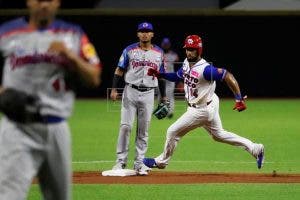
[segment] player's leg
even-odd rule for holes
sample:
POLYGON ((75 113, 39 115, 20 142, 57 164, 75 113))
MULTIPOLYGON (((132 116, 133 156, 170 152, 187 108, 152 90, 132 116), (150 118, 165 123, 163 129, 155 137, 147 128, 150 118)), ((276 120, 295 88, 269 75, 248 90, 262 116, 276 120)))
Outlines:
POLYGON ((167 81, 166 82, 166 95, 170 102, 170 111, 168 115, 169 118, 172 118, 173 116, 175 103, 174 96, 175 82, 167 81))
POLYGON ((227 131, 223 129, 222 124, 219 113, 219 98, 215 95, 212 102, 208 107, 209 112, 212 117, 212 120, 209 120, 204 126, 205 129, 210 133, 214 140, 220 142, 225 143, 243 148, 256 158, 257 158, 259 154, 263 151, 263 145, 255 143, 248 139, 240 136, 234 133, 227 131))
POLYGON ((0 136, 0 199, 11 200, 15 200, 26 199, 27 194, 32 182, 33 178, 36 174, 41 163, 43 158, 42 155, 42 144, 40 144, 38 138, 31 137, 18 128, 15 124, 10 122, 4 116, 1 121, 0 136))
POLYGON ((131 131, 135 117, 136 113, 136 104, 135 99, 138 98, 137 90, 130 87, 125 86, 122 98, 121 119, 116 151, 117 157, 116 163, 113 169, 120 169, 125 168, 127 163, 128 157, 129 148, 130 136, 131 131))
POLYGON ((70 133, 69 128, 66 122, 61 123, 49 125, 48 139, 46 144, 48 148, 45 150, 46 158, 42 165, 38 174, 40 186, 45 200, 53 200, 51 199, 60 200, 66 200, 71 199, 71 150, 70 133))
POLYGON ((190 131, 198 127, 202 126, 206 119, 205 117, 206 111, 203 109, 199 109, 188 107, 187 111, 174 123, 168 128, 166 136, 166 139, 163 152, 162 154, 155 158, 155 164, 156 164, 158 168, 164 168, 167 166, 170 159, 173 154, 180 139, 186 134, 190 131))
POLYGON ((137 117, 137 128, 135 141, 136 153, 134 164, 134 169, 138 171, 144 165, 143 162, 144 157, 148 147, 148 131, 150 124, 154 103, 154 90, 149 91, 145 92, 140 96, 138 100, 137 117))

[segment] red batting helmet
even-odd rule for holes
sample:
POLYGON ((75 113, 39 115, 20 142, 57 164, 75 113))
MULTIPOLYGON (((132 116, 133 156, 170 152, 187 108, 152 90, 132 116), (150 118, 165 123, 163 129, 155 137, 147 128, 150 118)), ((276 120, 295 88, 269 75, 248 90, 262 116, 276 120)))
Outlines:
POLYGON ((196 35, 190 35, 186 37, 183 48, 189 48, 198 49, 198 52, 201 56, 202 50, 202 38, 201 40, 200 36, 196 35))

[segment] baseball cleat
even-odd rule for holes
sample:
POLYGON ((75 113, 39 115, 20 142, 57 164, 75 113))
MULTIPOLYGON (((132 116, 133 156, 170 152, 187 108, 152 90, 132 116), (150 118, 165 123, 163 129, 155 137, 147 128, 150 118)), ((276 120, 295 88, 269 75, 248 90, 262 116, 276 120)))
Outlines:
POLYGON ((262 165, 263 167, 264 157, 264 147, 265 146, 261 145, 261 148, 259 153, 257 157, 257 165, 258 169, 261 169, 262 165))
POLYGON ((143 161, 144 165, 145 165, 150 168, 157 168, 158 167, 156 163, 154 158, 144 158, 143 161))
POLYGON ((140 176, 144 176, 148 175, 148 174, 152 169, 148 167, 144 164, 142 164, 137 167, 135 167, 136 174, 140 176))
POLYGON ((125 169, 126 165, 125 163, 121 163, 120 162, 116 163, 113 167, 112 170, 116 170, 125 169))

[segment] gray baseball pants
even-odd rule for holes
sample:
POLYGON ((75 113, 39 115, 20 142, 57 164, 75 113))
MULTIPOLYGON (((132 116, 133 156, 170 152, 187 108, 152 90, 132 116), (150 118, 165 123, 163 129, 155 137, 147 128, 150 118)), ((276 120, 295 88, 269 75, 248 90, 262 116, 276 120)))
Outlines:
POLYGON ((154 89, 148 91, 142 92, 138 91, 138 90, 126 85, 123 94, 122 99, 121 120, 117 148, 117 163, 123 163, 127 164, 128 158, 130 135, 133 125, 136 116, 137 118, 137 126, 135 142, 135 149, 134 168, 137 169, 141 164, 147 150, 148 144, 148 131, 153 110, 154 98, 154 89))
POLYGON ((37 176, 39 180, 39 184, 45 200, 67 200, 71 199, 70 195, 71 177, 71 162, 70 139, 70 131, 66 121, 56 123, 46 124, 42 123, 18 124, 11 121, 4 116, 1 121, 0 132, 0 200, 21 200, 25 199, 34 177, 37 176))

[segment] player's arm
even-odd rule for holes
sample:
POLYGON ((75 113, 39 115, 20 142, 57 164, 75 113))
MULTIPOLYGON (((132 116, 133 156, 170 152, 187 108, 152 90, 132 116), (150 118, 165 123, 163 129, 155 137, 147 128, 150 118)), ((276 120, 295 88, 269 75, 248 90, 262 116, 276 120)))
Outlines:
POLYGON ((204 70, 203 74, 204 78, 208 81, 225 81, 228 86, 233 93, 235 98, 236 103, 234 107, 234 109, 239 110, 237 111, 242 111, 246 109, 246 105, 245 104, 244 99, 241 94, 240 88, 238 83, 234 76, 229 72, 226 70, 222 68, 217 68, 211 65, 208 65, 204 70))
POLYGON ((242 97, 240 90, 239 84, 238 83, 234 76, 229 72, 227 72, 225 77, 224 79, 228 86, 231 90, 233 93, 235 97, 235 105, 233 109, 239 111, 239 112, 245 110, 247 108, 244 99, 247 97, 242 97))
MULTIPOLYGON (((161 98, 160 102, 161 100, 161 102, 165 101, 169 101, 168 100, 166 96, 166 83, 164 79, 160 77, 157 77, 158 81, 158 87, 160 92, 161 98)), ((165 71, 164 61, 163 61, 159 69, 159 72, 164 73, 162 72, 166 72, 165 71)))
POLYGON ((55 41, 51 43, 49 48, 48 50, 49 52, 53 52, 65 57, 68 61, 69 65, 70 65, 72 70, 76 71, 79 76, 89 85, 94 87, 98 86, 101 82, 100 75, 101 77, 102 69, 100 63, 100 61, 97 55, 93 45, 90 43, 86 35, 83 35, 81 40, 81 55, 78 55, 70 49, 67 48, 63 42, 59 41, 55 41))
POLYGON ((167 100, 166 93, 166 83, 164 79, 160 78, 158 78, 158 85, 161 96, 161 101, 165 101, 167 100))
POLYGON ((229 72, 227 70, 226 76, 225 74, 224 80, 230 89, 233 93, 236 99, 238 100, 242 100, 242 98, 239 85, 237 81, 233 75, 229 72))
POLYGON ((122 54, 119 59, 118 66, 115 70, 113 78, 111 94, 110 93, 110 97, 114 102, 117 98, 118 94, 117 90, 119 83, 122 78, 129 63, 129 61, 127 49, 124 49, 122 53, 122 54))
POLYGON ((177 72, 164 73, 166 72, 160 72, 152 68, 150 68, 149 67, 147 75, 148 74, 150 76, 154 76, 158 78, 162 78, 168 80, 172 82, 176 82, 182 80, 183 78, 183 72, 181 67, 177 72))
POLYGON ((117 67, 114 73, 113 81, 112 86, 111 95, 110 93, 110 97, 114 102, 117 99, 118 93, 117 91, 118 85, 124 74, 124 69, 120 67, 117 67))

